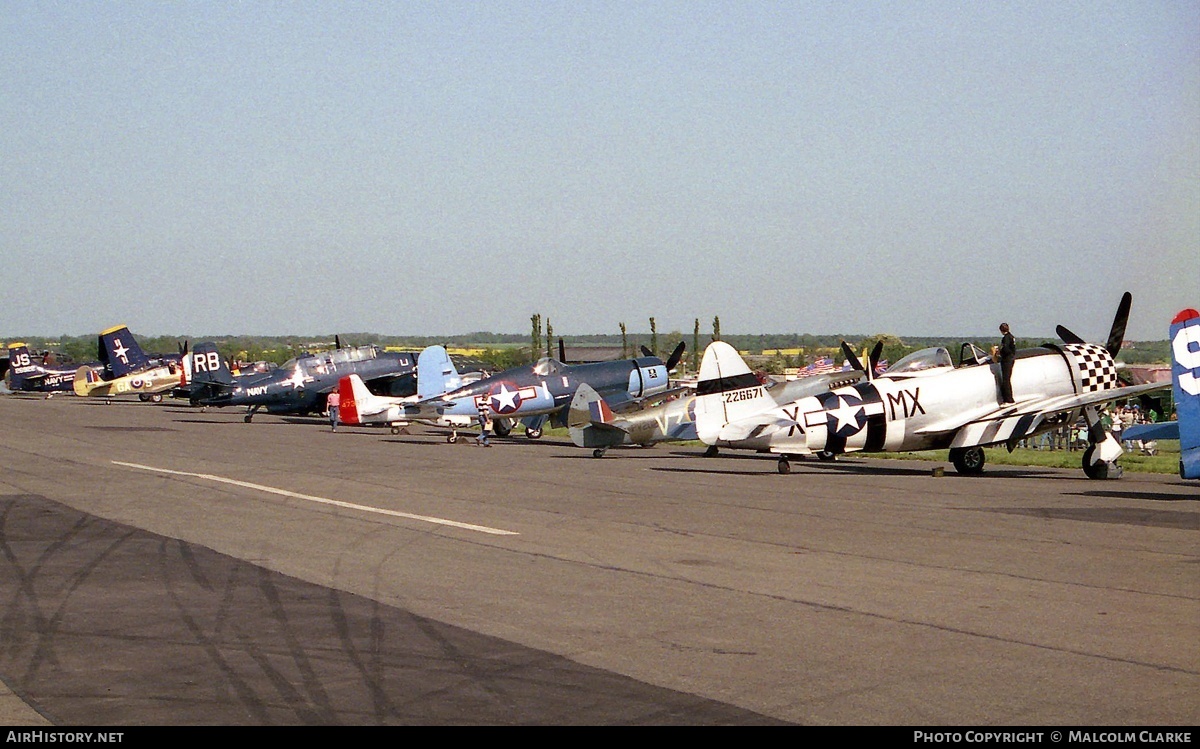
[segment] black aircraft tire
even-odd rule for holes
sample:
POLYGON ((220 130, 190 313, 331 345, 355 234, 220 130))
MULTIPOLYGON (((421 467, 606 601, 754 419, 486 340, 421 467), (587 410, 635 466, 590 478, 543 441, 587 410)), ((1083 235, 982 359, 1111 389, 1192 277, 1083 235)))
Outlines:
POLYGON ((501 437, 507 437, 511 433, 512 423, 509 419, 501 418, 493 420, 493 430, 496 436, 501 437))
POLYGON ((446 440, 448 444, 453 444, 457 442, 457 435, 452 434, 447 436, 446 440))
POLYGON ((593 450, 593 457, 598 459, 604 457, 606 450, 605 448, 597 448, 593 450))
POLYGON ((985 461, 985 455, 982 448, 977 446, 965 448, 952 448, 949 455, 950 459, 958 473, 965 475, 978 475, 983 473, 985 461))
POLYGON ((251 423, 252 419, 252 414, 248 414, 243 417, 244 422, 247 423, 251 423))
POLYGON ((1082 466, 1086 476, 1090 479, 1097 480, 1106 480, 1109 476, 1109 463, 1102 461, 1093 465, 1091 462, 1096 446, 1091 444, 1085 451, 1082 460, 1082 466))
POLYGON ((791 470, 790 461, 786 458, 779 458, 777 469, 780 474, 790 474, 791 470))
POLYGON ((717 457, 719 454, 719 450, 718 446, 714 445, 710 445, 704 452, 703 456, 707 458, 717 457))
POLYGON ((528 439, 535 440, 541 437, 543 432, 541 428, 535 429, 526 429, 526 436, 528 439))
POLYGON ((837 456, 836 454, 829 451, 822 450, 816 453, 819 460, 824 461, 831 461, 836 460, 837 456))
POLYGON ((141 402, 149 402, 150 396, 144 393, 139 393, 138 397, 141 402))
POLYGON ((163 396, 157 393, 150 396, 150 401, 156 403, 162 402, 163 396))

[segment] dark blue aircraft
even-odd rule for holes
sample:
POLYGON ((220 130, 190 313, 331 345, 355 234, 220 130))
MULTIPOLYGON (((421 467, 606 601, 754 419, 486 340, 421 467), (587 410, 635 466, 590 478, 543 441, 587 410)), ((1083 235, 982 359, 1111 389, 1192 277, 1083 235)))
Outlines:
POLYGON ((400 396, 416 393, 416 352, 387 352, 376 346, 348 347, 315 354, 305 354, 287 361, 277 369, 264 373, 256 372, 235 377, 213 342, 196 344, 191 356, 191 390, 188 398, 193 405, 222 407, 229 406, 247 406, 245 420, 248 424, 259 410, 264 409, 269 413, 306 415, 325 411, 327 394, 336 388, 341 377, 356 373, 380 394, 400 396))
POLYGON ((8 345, 9 360, 9 368, 4 377, 6 387, 14 392, 40 392, 48 395, 58 392, 72 392, 77 366, 58 366, 53 360, 52 355, 38 356, 31 353, 25 343, 12 343, 8 345))

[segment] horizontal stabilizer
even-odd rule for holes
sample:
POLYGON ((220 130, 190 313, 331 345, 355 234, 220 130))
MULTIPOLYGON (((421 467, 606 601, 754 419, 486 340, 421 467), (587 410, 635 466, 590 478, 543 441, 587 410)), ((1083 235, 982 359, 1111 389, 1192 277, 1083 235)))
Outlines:
POLYGON ((1179 421, 1165 422, 1133 425, 1122 430, 1122 440, 1139 441, 1170 440, 1180 440, 1179 421))
POLYGON ((624 444, 627 437, 626 430, 614 424, 614 414, 600 395, 588 383, 580 383, 568 409, 567 422, 572 441, 578 447, 606 447, 624 444))

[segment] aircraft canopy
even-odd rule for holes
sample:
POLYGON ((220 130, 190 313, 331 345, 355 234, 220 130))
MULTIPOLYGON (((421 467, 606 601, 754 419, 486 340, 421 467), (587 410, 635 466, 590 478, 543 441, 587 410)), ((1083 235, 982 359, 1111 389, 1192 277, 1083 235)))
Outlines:
POLYGON ((916 351, 904 357, 885 372, 889 375, 902 374, 910 374, 934 369, 947 368, 953 368, 953 361, 946 347, 932 347, 916 351))

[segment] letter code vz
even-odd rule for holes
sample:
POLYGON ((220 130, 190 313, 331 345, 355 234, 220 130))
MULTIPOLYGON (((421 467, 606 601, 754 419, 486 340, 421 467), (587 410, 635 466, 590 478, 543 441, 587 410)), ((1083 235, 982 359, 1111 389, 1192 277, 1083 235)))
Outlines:
POLYGON ((728 392, 724 394, 724 403, 730 403, 755 399, 762 396, 764 392, 762 386, 728 392))

